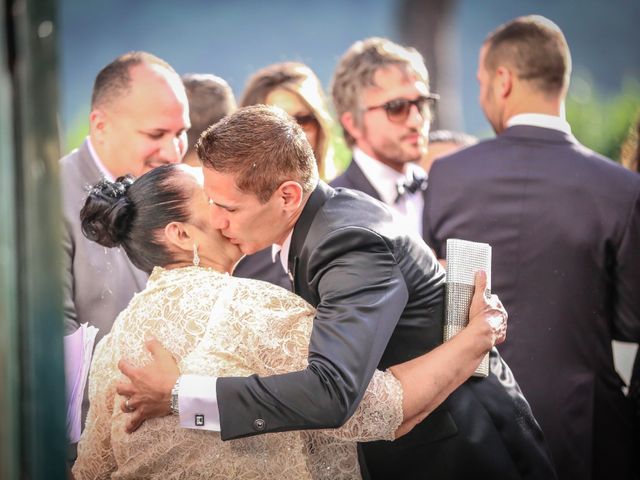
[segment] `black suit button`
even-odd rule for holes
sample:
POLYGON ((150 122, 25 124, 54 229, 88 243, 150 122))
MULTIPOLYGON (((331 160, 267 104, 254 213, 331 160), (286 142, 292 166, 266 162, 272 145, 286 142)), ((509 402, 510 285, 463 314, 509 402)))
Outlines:
POLYGON ((261 431, 265 429, 266 423, 263 419, 259 418, 257 419, 255 419, 253 423, 253 426, 256 431, 261 431))

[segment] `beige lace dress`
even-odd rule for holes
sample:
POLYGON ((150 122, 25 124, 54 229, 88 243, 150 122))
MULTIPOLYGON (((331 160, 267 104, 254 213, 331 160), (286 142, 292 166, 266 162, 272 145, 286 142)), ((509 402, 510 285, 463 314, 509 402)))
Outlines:
POLYGON ((125 378, 117 368, 118 359, 125 358, 140 366, 151 359, 143 345, 145 338, 151 334, 173 353, 182 373, 222 376, 271 375, 305 368, 314 309, 297 295, 264 282, 237 278, 205 268, 189 267, 170 270, 156 268, 149 279, 146 289, 135 296, 115 322, 111 332, 97 345, 90 374, 89 386, 90 408, 73 472, 76 479, 140 479, 144 478, 173 479, 215 478, 220 479, 360 479, 355 441, 390 439, 402 420, 402 388, 392 373, 376 371, 362 402, 354 415, 341 429, 275 433, 222 442, 219 433, 181 428, 176 415, 148 420, 133 435, 124 432, 125 415, 118 406, 124 399, 115 393, 115 384, 125 378))

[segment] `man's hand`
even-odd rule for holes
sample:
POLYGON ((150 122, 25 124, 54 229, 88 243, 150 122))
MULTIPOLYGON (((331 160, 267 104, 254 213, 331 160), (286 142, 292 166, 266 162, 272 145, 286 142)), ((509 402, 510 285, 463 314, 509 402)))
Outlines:
POLYGON ((504 342, 506 338, 507 322, 508 315, 497 295, 492 295, 488 296, 486 272, 482 271, 476 273, 475 280, 475 288, 469 312, 469 327, 486 329, 487 340, 490 340, 489 350, 495 345, 504 342))
POLYGON ((117 367, 131 382, 119 382, 116 387, 117 393, 127 398, 120 406, 123 411, 130 414, 125 427, 127 433, 133 433, 146 419, 164 416, 171 413, 170 408, 171 391, 180 373, 175 360, 170 352, 163 348, 159 341, 154 338, 145 342, 145 346, 152 355, 152 362, 142 367, 135 367, 125 360, 120 360, 117 367))

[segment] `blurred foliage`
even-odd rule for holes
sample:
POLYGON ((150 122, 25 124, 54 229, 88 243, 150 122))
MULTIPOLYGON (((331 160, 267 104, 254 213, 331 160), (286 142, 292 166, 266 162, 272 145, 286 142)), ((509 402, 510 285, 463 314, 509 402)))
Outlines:
POLYGON ((63 146, 62 151, 65 155, 72 150, 80 147, 86 137, 89 133, 89 121, 88 108, 83 109, 83 113, 77 115, 65 130, 64 140, 65 144, 63 146))
POLYGON ((590 78, 586 75, 576 74, 572 80, 566 104, 566 116, 576 138, 587 147, 614 160, 619 161, 621 148, 628 134, 630 125, 633 123, 640 108, 640 81, 635 78, 624 78, 620 93, 610 96, 605 96, 596 91, 590 78))
POLYGON ((334 151, 334 161, 339 175, 348 167, 352 157, 352 153, 344 138, 342 128, 338 122, 334 122, 332 129, 332 140, 334 151))

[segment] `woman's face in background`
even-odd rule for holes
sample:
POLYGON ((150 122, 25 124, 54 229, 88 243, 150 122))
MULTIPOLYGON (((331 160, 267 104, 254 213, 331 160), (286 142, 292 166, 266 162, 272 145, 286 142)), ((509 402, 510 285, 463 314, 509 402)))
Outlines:
POLYGON ((292 117, 293 117, 303 130, 314 152, 318 157, 318 145, 320 129, 320 124, 310 108, 305 103, 299 95, 283 88, 277 88, 269 93, 265 100, 265 104, 280 107, 292 117))

